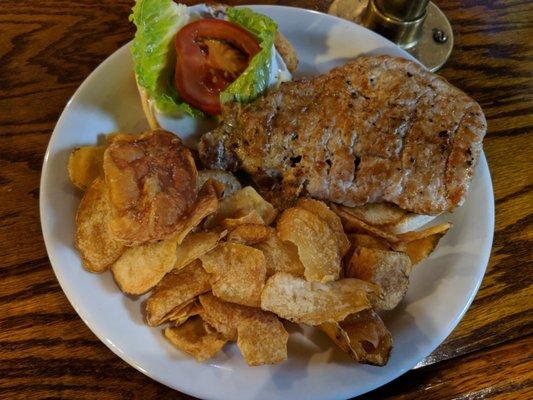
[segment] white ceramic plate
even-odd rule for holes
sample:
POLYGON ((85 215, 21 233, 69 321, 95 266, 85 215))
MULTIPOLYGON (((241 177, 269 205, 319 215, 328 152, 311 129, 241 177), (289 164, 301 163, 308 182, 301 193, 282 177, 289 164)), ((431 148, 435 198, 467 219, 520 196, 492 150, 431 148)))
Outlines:
MULTIPOLYGON (((86 272, 74 247, 74 217, 80 198, 67 177, 67 157, 75 146, 95 144, 99 135, 118 130, 138 133, 147 127, 141 108, 132 72, 132 63, 128 44, 108 58, 82 84, 67 105, 52 135, 43 165, 40 203, 42 228, 50 260, 64 292, 79 315, 94 333, 114 352, 135 368, 165 385, 198 397, 212 399, 339 399, 361 394, 385 384, 412 368, 438 346, 457 324, 475 296, 485 271, 490 252, 493 233, 494 211, 493 193, 487 164, 483 154, 466 203, 453 214, 439 219, 452 221, 454 226, 441 242, 434 254, 414 271, 407 296, 399 308, 385 316, 385 321, 392 333, 395 343, 389 364, 382 368, 355 364, 333 346, 323 333, 290 325, 289 360, 277 366, 247 367, 234 344, 226 347, 219 356, 203 364, 197 363, 174 348, 165 340, 160 329, 150 328, 143 321, 140 310, 141 299, 135 300, 122 294, 116 286, 109 272, 99 275, 86 272)), ((323 73, 361 53, 386 54, 411 57, 387 40, 366 29, 335 17, 303 9, 254 5, 253 9, 271 16, 294 45, 300 57, 299 75, 323 73)))

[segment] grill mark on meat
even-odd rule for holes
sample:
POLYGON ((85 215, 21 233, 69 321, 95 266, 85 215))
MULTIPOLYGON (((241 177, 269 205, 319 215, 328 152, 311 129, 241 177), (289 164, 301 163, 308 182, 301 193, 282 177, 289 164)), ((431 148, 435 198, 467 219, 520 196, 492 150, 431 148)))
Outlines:
POLYGON ((363 56, 322 76, 282 84, 278 90, 268 93, 247 105, 234 105, 224 110, 223 125, 203 136, 200 145, 200 156, 207 166, 213 168, 241 168, 251 176, 264 194, 272 187, 272 178, 277 179, 276 192, 268 196, 282 206, 299 194, 306 191, 314 197, 352 206, 369 202, 388 201, 415 213, 435 215, 453 208, 463 200, 481 149, 481 142, 486 130, 486 122, 477 103, 439 77, 428 72, 418 65, 403 59, 385 56, 363 56), (271 183, 262 187, 262 181, 271 183))

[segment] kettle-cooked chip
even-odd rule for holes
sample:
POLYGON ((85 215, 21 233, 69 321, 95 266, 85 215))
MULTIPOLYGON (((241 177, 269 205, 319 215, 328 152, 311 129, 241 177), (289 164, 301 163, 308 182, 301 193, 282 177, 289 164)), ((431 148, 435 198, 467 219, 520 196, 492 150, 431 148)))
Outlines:
POLYGON ((339 278, 341 269, 341 260, 340 251, 337 238, 335 234, 326 222, 317 215, 305 209, 299 208, 291 208, 284 211, 277 223, 277 229, 278 235, 283 241, 287 241, 296 245, 300 259, 305 268, 304 275, 308 281, 326 282, 335 280, 339 278))
POLYGON ((164 276, 173 269, 176 262, 176 258, 177 238, 170 238, 156 243, 152 243, 128 248, 115 262, 111 267, 115 280, 123 292, 128 294, 139 295, 145 293, 159 283, 164 276))
POLYGON ((185 219, 181 221, 176 229, 178 244, 181 244, 187 235, 194 229, 201 224, 202 221, 207 217, 216 212, 219 203, 216 186, 211 181, 207 181, 203 186, 198 195, 197 201, 189 215, 185 219))
POLYGON ((264 242, 270 238, 270 236, 275 235, 274 229, 263 225, 257 224, 244 224, 236 227, 230 231, 227 237, 227 241, 230 242, 239 243, 247 245, 254 245, 259 243, 264 242))
POLYGON ((380 288, 380 297, 372 296, 371 300, 375 308, 385 310, 390 310, 395 308, 404 297, 407 292, 409 281, 409 276, 411 269, 411 262, 408 256, 404 253, 394 251, 371 249, 362 247, 356 248, 351 258, 347 269, 346 276, 351 278, 355 278, 370 282, 376 285, 380 288))
MULTIPOLYGON (((261 219, 264 224, 269 225, 274 219, 277 213, 276 209, 259 195, 250 185, 237 191, 230 196, 223 199, 216 214, 206 221, 206 227, 212 227, 217 225, 226 219, 238 219, 251 215, 255 216, 254 211, 261 219)), ((245 223, 258 223, 249 219, 245 223)))
POLYGON ((164 334, 171 343, 180 350, 194 357, 199 363, 211 358, 219 352, 227 341, 220 333, 213 331, 200 317, 194 317, 178 327, 168 327, 164 330, 164 334))
POLYGON ((319 325, 325 322, 333 322, 342 321, 347 315, 358 312, 371 307, 367 296, 371 293, 376 291, 376 287, 370 283, 356 279, 344 279, 326 283, 310 282, 287 273, 280 272, 269 278, 262 293, 261 300, 261 309, 273 312, 279 316, 294 322, 303 323, 310 325, 319 325))
POLYGON ((146 304, 146 317, 147 321, 150 326, 156 326, 166 321, 169 317, 169 313, 184 306, 184 305, 197 297, 197 296, 210 290, 210 275, 203 269, 200 261, 196 260, 179 270, 174 270, 168 273, 155 288, 153 293, 148 300, 146 304))
POLYGON ((247 224, 264 225, 264 222, 262 218, 256 210, 252 210, 247 214, 241 217, 237 218, 226 218, 222 220, 219 224, 223 229, 230 230, 234 229, 239 226, 247 224))
POLYGON ((253 366, 268 364, 277 364, 287 359, 287 344, 289 336, 282 323, 275 314, 273 314, 256 309, 246 314, 238 324, 237 329, 237 344, 244 358, 248 365, 253 366))
POLYGON ((79 206, 76 217, 76 229, 75 244, 81 254, 84 267, 91 272, 102 272, 109 268, 113 262, 119 258, 125 249, 122 243, 113 236, 108 228, 107 222, 110 210, 107 188, 103 179, 97 178, 84 195, 79 206))
POLYGON ((261 292, 263 288, 266 276, 265 258, 262 252, 254 248, 240 244, 227 243, 221 243, 212 251, 200 257, 203 266, 206 271, 213 275, 212 282, 212 291, 215 296, 227 301, 249 306, 260 306, 261 292))
POLYGON ((212 326, 227 339, 232 341, 237 340, 237 344, 246 361, 250 365, 273 364, 286 360, 288 335, 281 321, 273 314, 259 309, 226 302, 214 296, 210 292, 200 296, 199 300, 202 307, 200 314, 202 318, 212 326))
POLYGON ((296 246, 290 242, 284 242, 274 233, 265 241, 254 245, 254 247, 262 251, 265 257, 267 274, 267 277, 279 272, 285 272, 290 273, 296 276, 304 277, 304 267, 300 260, 296 246))
POLYGON ((223 197, 227 197, 230 196, 238 190, 242 188, 240 183, 235 176, 231 173, 226 171, 216 170, 199 170, 198 173, 197 187, 201 188, 204 183, 209 179, 214 180, 223 184, 224 186, 223 193, 223 197))
POLYGON ((237 337, 237 322, 241 319, 241 315, 247 311, 248 307, 233 303, 226 302, 216 297, 211 293, 207 293, 199 296, 199 300, 201 307, 200 316, 218 331, 224 335, 228 340, 235 341, 237 337))
POLYGON ((350 243, 345 233, 339 216, 332 211, 324 202, 308 198, 301 198, 296 202, 296 207, 305 209, 316 214, 328 224, 337 237, 341 256, 342 257, 347 253, 350 247, 350 243))
POLYGON ((320 329, 324 331, 339 347, 353 359, 358 362, 381 366, 385 365, 388 361, 392 345, 392 336, 379 316, 372 310, 365 310, 349 316, 344 321, 337 323, 327 323, 320 325, 320 329))
POLYGON ((447 233, 451 226, 451 223, 445 223, 419 231, 409 232, 399 235, 401 241, 393 245, 394 250, 405 252, 409 257, 413 265, 417 264, 427 258, 431 254, 438 244, 441 238, 447 233))
POLYGON ((195 233, 193 232, 188 234, 185 238, 182 243, 178 245, 176 252, 177 260, 176 264, 174 268, 177 270, 184 267, 199 257, 215 248, 220 238, 220 234, 213 232, 199 232, 195 233))
POLYGON ((383 239, 376 237, 368 235, 363 234, 359 234, 351 234, 348 236, 351 243, 353 247, 363 247, 382 250, 391 250, 390 245, 383 239))
POLYGON ((372 226, 387 225, 399 222, 408 212, 391 203, 369 203, 361 206, 351 207, 340 205, 336 205, 337 208, 372 226))
POLYGON ((169 238, 175 235, 183 220, 193 207, 197 196, 196 180, 197 174, 194 160, 189 149, 184 146, 179 138, 169 132, 162 130, 156 130, 145 133, 134 140, 119 140, 111 142, 104 154, 104 169, 106 182, 109 186, 112 206, 112 217, 109 223, 111 230, 118 238, 131 245, 146 243, 169 238))
POLYGON ((175 325, 173 326, 178 326, 182 324, 195 315, 199 315, 201 308, 197 303, 196 298, 186 303, 182 306, 176 308, 166 315, 165 319, 167 319, 175 325))
POLYGON ((68 163, 68 171, 71 182, 77 187, 82 190, 87 190, 91 185, 95 179, 103 175, 103 157, 105 149, 105 146, 86 146, 76 148, 71 152, 68 163))
POLYGON ((377 227, 370 225, 361 219, 345 211, 342 207, 338 205, 332 204, 332 208, 336 214, 340 217, 344 227, 345 231, 351 233, 361 233, 366 234, 384 239, 390 243, 395 243, 401 240, 396 235, 377 227))

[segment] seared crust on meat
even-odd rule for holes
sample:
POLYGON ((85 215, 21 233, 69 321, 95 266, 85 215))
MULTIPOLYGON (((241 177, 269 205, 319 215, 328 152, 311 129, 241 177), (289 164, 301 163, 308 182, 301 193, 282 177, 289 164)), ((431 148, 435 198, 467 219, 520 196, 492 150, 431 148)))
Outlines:
POLYGON ((204 163, 211 169, 241 169, 249 173, 268 199, 278 199, 277 203, 289 203, 298 195, 306 193, 313 197, 351 206, 377 202, 391 202, 406 210, 420 214, 436 215, 452 209, 463 202, 478 160, 486 130, 486 121, 480 106, 468 96, 441 77, 429 72, 418 64, 401 58, 386 56, 363 56, 324 75, 282 84, 278 90, 272 91, 249 104, 234 104, 224 110, 224 124, 204 135, 200 144, 200 154, 204 163))

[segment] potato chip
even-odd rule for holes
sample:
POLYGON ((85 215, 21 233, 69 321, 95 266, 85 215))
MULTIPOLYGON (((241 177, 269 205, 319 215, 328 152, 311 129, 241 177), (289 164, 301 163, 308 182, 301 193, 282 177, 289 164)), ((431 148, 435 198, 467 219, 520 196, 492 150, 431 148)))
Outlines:
POLYGON ((196 260, 179 270, 174 270, 167 274, 156 287, 146 304, 146 317, 147 321, 150 326, 156 326, 162 323, 168 319, 168 314, 174 310, 182 307, 187 303, 194 299, 199 295, 208 291, 211 289, 210 280, 210 275, 203 269, 200 261, 196 260))
POLYGON ((275 231, 273 228, 267 227, 263 225, 253 224, 244 224, 236 227, 228 233, 227 240, 229 242, 239 243, 247 245, 254 245, 268 240, 270 236, 275 235, 275 231))
POLYGON ((180 325, 187 321, 191 317, 199 314, 201 308, 196 304, 196 299, 193 299, 181 306, 176 308, 166 315, 165 319, 171 322, 176 326, 180 325))
POLYGON ((344 228, 346 232, 355 233, 353 232, 366 234, 384 239, 391 243, 397 243, 400 239, 396 235, 386 231, 380 228, 372 226, 355 216, 347 212, 340 206, 332 204, 332 208, 335 212, 341 219, 343 223, 344 228))
POLYGON ((206 271, 213 274, 212 283, 212 291, 214 295, 226 301, 249 306, 260 306, 261 292, 263 288, 266 276, 265 258, 261 251, 251 247, 235 243, 220 243, 214 250, 200 257, 203 266, 206 271))
POLYGON ((351 234, 348 236, 351 243, 355 247, 364 247, 373 249, 386 250, 391 250, 390 245, 383 239, 363 234, 351 234))
POLYGON ((187 235, 194 229, 201 224, 204 219, 217 211, 219 202, 216 189, 209 180, 201 189, 198 195, 197 201, 193 209, 187 217, 178 224, 180 225, 176 228, 177 232, 177 238, 178 244, 181 244, 187 235))
POLYGON ((237 344, 244 358, 248 365, 253 366, 268 364, 277 364, 287 359, 287 344, 289 336, 282 323, 276 315, 259 310, 249 311, 239 322, 237 326, 237 344))
POLYGON ((134 140, 118 140, 111 143, 105 151, 103 163, 106 183, 109 187, 112 206, 112 217, 109 222, 111 230, 118 238, 130 245, 142 244, 170 238, 176 234, 182 223, 196 202, 197 196, 196 180, 197 174, 195 163, 190 150, 183 145, 178 137, 164 130, 154 130, 141 135, 134 140))
POLYGON ((341 267, 341 258, 337 238, 335 234, 326 222, 317 215, 307 210, 300 208, 291 208, 284 211, 277 223, 277 229, 278 235, 283 241, 287 241, 295 244, 298 250, 299 257, 305 268, 304 275, 308 281, 326 282, 338 279, 340 275, 341 267))
POLYGON ((262 218, 256 210, 253 210, 244 216, 237 218, 226 218, 219 223, 222 228, 228 230, 232 230, 241 225, 251 224, 258 225, 264 225, 264 222, 262 218))
POLYGON ((197 187, 201 188, 204 183, 208 180, 211 179, 221 183, 224 185, 223 193, 223 197, 227 197, 230 196, 238 190, 242 188, 240 183, 235 176, 231 173, 226 171, 214 170, 199 170, 198 173, 197 187))
POLYGON ((91 272, 102 272, 109 268, 121 255, 125 249, 122 243, 115 238, 111 233, 108 227, 107 222, 109 216, 110 208, 107 189, 105 182, 101 178, 97 178, 84 195, 79 206, 76 217, 76 227, 75 244, 81 254, 84 267, 91 272))
POLYGON ((385 365, 388 361, 392 347, 392 336, 385 326, 380 317, 372 310, 365 310, 356 314, 350 315, 343 321, 339 323, 327 323, 320 325, 320 329, 324 331, 337 345, 353 359, 358 362, 381 366, 385 365))
MULTIPOLYGON (((237 191, 230 196, 223 199, 216 214, 206 222, 206 227, 212 227, 217 225, 226 219, 237 219, 251 215, 255 217, 254 210, 265 225, 269 225, 275 219, 277 212, 275 208, 258 194, 250 185, 237 191)), ((245 223, 257 223, 249 218, 245 223)))
POLYGON ((294 322, 303 323, 310 325, 319 325, 325 322, 333 322, 342 321, 347 315, 358 312, 371 307, 367 296, 376 291, 376 287, 368 282, 355 279, 343 279, 329 283, 310 282, 290 274, 281 272, 274 275, 268 279, 261 296, 261 309, 273 312, 279 316, 294 322))
POLYGON ((200 295, 199 300, 202 307, 200 314, 202 318, 212 326, 228 340, 237 341, 238 347, 249 365, 273 364, 283 361, 287 356, 287 346, 288 334, 280 321, 274 314, 257 309, 223 301, 216 297, 211 293, 200 295))
POLYGON ((220 238, 220 234, 213 232, 199 232, 195 233, 193 232, 188 234, 180 245, 177 246, 176 255, 177 260, 174 269, 179 269, 184 267, 199 257, 215 248, 220 238))
POLYGON ((265 257, 266 264, 267 278, 277 272, 286 272, 294 275, 304 277, 304 267, 300 260, 296 246, 290 242, 284 242, 274 233, 265 241, 254 245, 254 247, 262 251, 265 257))
POLYGON ((445 223, 417 232, 409 232, 398 236, 403 240, 393 246, 395 250, 405 252, 409 257, 413 265, 417 264, 429 256, 433 251, 442 237, 447 233, 451 226, 449 223, 445 223))
POLYGON ((409 212, 403 216, 400 220, 393 223, 385 225, 381 225, 380 228, 388 232, 395 234, 399 234, 408 232, 416 230, 435 219, 437 216, 427 215, 422 215, 409 212))
POLYGON ((172 238, 157 242, 128 248, 111 267, 115 280, 123 292, 128 294, 139 295, 145 293, 159 283, 164 276, 173 269, 176 262, 176 256, 177 238, 172 238))
POLYGON ((228 340, 235 341, 237 337, 237 322, 240 320, 242 313, 246 312, 248 307, 223 301, 216 297, 211 293, 207 293, 199 296, 199 300, 201 307, 200 316, 218 331, 224 335, 228 340))
POLYGON ((393 224, 401 220, 408 212, 391 203, 369 203, 362 206, 353 207, 349 207, 341 205, 336 205, 336 207, 344 212, 353 216, 369 225, 375 226, 393 224))
POLYGON ((85 146, 76 148, 71 152, 68 163, 68 172, 71 183, 82 190, 87 190, 91 185, 95 179, 103 175, 103 157, 105 149, 105 146, 85 146))
POLYGON ((308 198, 301 198, 296 202, 296 207, 302 208, 314 213, 324 220, 336 235, 339 246, 341 257, 343 257, 348 251, 350 247, 350 243, 345 233, 340 219, 324 202, 308 198))
POLYGON ((164 330, 164 334, 171 343, 180 350, 194 357, 196 361, 201 362, 211 358, 219 352, 227 341, 220 333, 212 331, 200 317, 194 317, 178 327, 168 327, 164 330))
POLYGON ((362 247, 356 248, 350 260, 346 273, 347 277, 360 279, 377 285, 380 289, 380 297, 372 296, 371 300, 375 308, 385 310, 389 310, 393 309, 398 305, 405 295, 407 291, 409 282, 409 276, 411 269, 411 262, 408 256, 404 253, 384 250, 372 249, 362 247))

